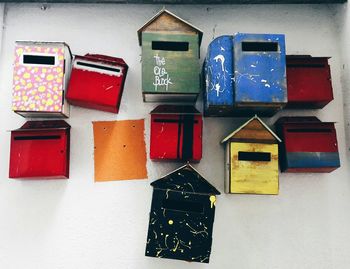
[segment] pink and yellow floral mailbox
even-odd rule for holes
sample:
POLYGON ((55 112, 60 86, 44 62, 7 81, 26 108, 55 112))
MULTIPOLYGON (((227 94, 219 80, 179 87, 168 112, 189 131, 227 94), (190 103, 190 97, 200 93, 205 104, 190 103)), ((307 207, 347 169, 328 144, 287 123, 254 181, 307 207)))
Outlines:
POLYGON ((45 42, 17 41, 15 47, 15 55, 13 79, 13 93, 12 110, 17 113, 25 117, 69 117, 69 106, 65 99, 65 93, 69 79, 70 67, 72 56, 68 45, 62 42, 45 42))

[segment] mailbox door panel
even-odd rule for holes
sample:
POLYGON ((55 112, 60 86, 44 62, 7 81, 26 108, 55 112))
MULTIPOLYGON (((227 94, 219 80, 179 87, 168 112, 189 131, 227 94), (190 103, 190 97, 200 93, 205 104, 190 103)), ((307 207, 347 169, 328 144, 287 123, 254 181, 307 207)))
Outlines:
POLYGON ((142 35, 142 88, 144 93, 193 93, 198 94, 200 89, 200 81, 198 37, 197 35, 176 35, 166 34, 144 33, 142 35))
POLYGON ((208 195, 202 195, 160 190, 154 190, 149 226, 146 250, 146 256, 158 257, 208 263, 211 251, 213 222, 214 220, 215 206, 208 195))
POLYGON ((234 62, 235 102, 238 103, 287 103, 286 78, 285 44, 283 35, 249 35, 239 34, 234 37, 234 62))
POLYGON ((278 144, 243 143, 233 142, 230 145, 231 154, 230 189, 230 193, 241 193, 264 194, 278 194, 279 187, 278 174, 278 144))
POLYGON ((283 131, 284 133, 285 148, 282 153, 285 154, 282 170, 292 172, 329 172, 340 166, 340 162, 336 134, 333 124, 324 124, 321 126, 313 126, 308 123, 308 126, 302 125, 290 127, 286 126, 283 131))
POLYGON ((39 132, 12 132, 11 139, 10 166, 10 178, 68 178, 68 163, 69 147, 66 132, 62 130, 53 132, 48 131, 37 133, 39 132))
POLYGON ((13 95, 12 110, 17 111, 57 112, 62 112, 63 100, 63 96, 64 58, 65 51, 64 47, 42 46, 16 45, 13 85, 13 95))
POLYGON ((204 90, 205 98, 204 97, 205 105, 205 110, 215 107, 217 107, 217 114, 225 113, 226 110, 231 111, 233 104, 233 55, 233 45, 232 36, 223 36, 217 38, 210 43, 205 63, 204 73, 205 79, 205 92, 204 90), (224 111, 220 113, 220 109, 224 111))
POLYGON ((155 115, 157 114, 151 116, 151 135, 150 158, 157 160, 169 159, 176 160, 188 160, 199 161, 202 157, 202 117, 199 115, 195 115, 193 119, 193 127, 188 126, 184 123, 185 115, 155 115))
MULTIPOLYGON (((326 60, 321 62, 312 62, 301 64, 290 62, 292 63, 287 64, 287 72, 288 94, 288 101, 291 105, 296 104, 309 104, 313 105, 312 108, 317 107, 322 107, 333 99, 333 95, 330 72, 330 68, 326 60)), ((303 108, 307 108, 310 106, 306 106, 303 108)))
POLYGON ((118 110, 122 93, 123 79, 123 73, 124 71, 122 67, 118 67, 111 66, 110 68, 121 70, 119 74, 105 74, 103 70, 87 70, 75 68, 72 69, 71 77, 69 87, 67 94, 67 98, 70 103, 89 108, 98 109, 110 112, 118 112, 118 110))

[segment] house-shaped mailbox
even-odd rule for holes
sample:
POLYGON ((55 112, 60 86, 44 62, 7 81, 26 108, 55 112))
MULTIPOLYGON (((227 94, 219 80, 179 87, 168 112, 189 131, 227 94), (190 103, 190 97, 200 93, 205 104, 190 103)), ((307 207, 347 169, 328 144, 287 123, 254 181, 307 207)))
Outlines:
POLYGON ((238 33, 232 36, 221 36, 217 38, 210 43, 204 65, 204 116, 251 116, 255 114, 271 116, 286 105, 287 101, 286 72, 285 39, 284 35, 278 34, 252 34, 238 33))
POLYGON ((290 55, 286 57, 287 69, 287 77, 288 99, 287 108, 301 108, 305 109, 312 108, 322 108, 331 101, 333 100, 333 91, 332 87, 330 66, 328 62, 329 57, 312 57, 308 55, 290 55))
POLYGON ((284 144, 280 144, 280 166, 282 172, 330 172, 340 167, 340 163, 336 133, 336 130, 333 122, 321 122, 317 117, 282 117, 275 123, 277 132, 283 140, 284 144))
POLYGON ((200 90, 200 78, 199 55, 202 33, 200 30, 167 10, 163 9, 138 30, 139 45, 142 46, 142 89, 144 102, 157 102, 161 101, 166 102, 195 102, 200 90))
POLYGON ((88 54, 84 56, 75 56, 72 66, 72 70, 67 93, 67 100, 70 104, 88 108, 100 110, 114 113, 118 113, 119 108, 122 95, 128 67, 123 59, 102 55, 88 54))
POLYGON ((174 259, 197 262, 208 263, 211 251, 212 237, 216 197, 220 192, 201 176, 191 165, 187 164, 151 184, 154 187, 150 216, 145 256, 174 259))
POLYGON ((11 131, 10 161, 9 170, 9 178, 37 178, 48 179, 69 178, 70 125, 62 120, 53 120, 51 121, 27 121, 21 128, 11 131))
POLYGON ((203 123, 202 116, 198 110, 194 106, 174 105, 160 105, 151 112, 151 127, 150 150, 150 159, 159 161, 166 160, 191 161, 200 161, 202 157, 202 135, 203 123))
POLYGON ((259 118, 255 116, 248 121, 220 142, 226 144, 226 158, 225 167, 226 171, 225 178, 225 193, 268 194, 278 194, 279 190, 278 163, 278 144, 282 140, 259 118))
POLYGON ((25 117, 69 117, 69 106, 65 100, 65 93, 68 83, 72 56, 68 45, 62 42, 44 42, 18 41, 15 45, 15 57, 13 79, 13 96, 12 107, 13 111, 25 117))

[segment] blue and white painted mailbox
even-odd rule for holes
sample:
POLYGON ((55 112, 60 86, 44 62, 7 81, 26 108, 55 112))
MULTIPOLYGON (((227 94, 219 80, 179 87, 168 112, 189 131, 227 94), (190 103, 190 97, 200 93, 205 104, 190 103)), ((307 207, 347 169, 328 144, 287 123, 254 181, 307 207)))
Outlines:
POLYGON ((232 36, 221 36, 217 38, 210 43, 204 65, 205 88, 204 99, 204 111, 206 116, 248 116, 256 114, 264 116, 271 116, 286 105, 287 101, 285 37, 280 34, 248 34, 238 33, 232 36))

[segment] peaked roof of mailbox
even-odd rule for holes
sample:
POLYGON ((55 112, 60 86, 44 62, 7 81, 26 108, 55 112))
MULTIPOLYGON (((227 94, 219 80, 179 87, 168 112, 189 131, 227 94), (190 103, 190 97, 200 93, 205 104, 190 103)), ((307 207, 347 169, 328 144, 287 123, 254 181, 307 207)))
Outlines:
POLYGON ((184 20, 173 13, 164 8, 161 10, 155 15, 147 22, 137 31, 138 35, 139 44, 141 47, 142 43, 142 39, 141 37, 144 30, 144 29, 158 19, 161 15, 165 13, 175 18, 179 21, 185 24, 191 28, 195 31, 198 32, 199 39, 198 41, 199 45, 201 44, 203 33, 200 29, 191 24, 185 20, 184 20))
POLYGON ((182 192, 204 194, 211 194, 218 195, 221 193, 203 177, 202 177, 198 171, 189 164, 187 164, 157 180, 151 183, 154 188, 182 192))
POLYGON ((254 120, 258 120, 265 129, 279 142, 281 142, 281 140, 266 124, 256 115, 253 117, 233 132, 231 133, 221 141, 221 143, 225 143, 226 142, 237 134, 246 127, 250 123, 254 120))

